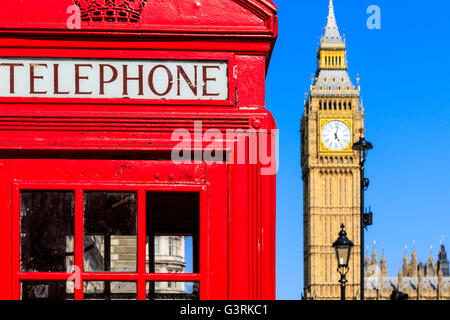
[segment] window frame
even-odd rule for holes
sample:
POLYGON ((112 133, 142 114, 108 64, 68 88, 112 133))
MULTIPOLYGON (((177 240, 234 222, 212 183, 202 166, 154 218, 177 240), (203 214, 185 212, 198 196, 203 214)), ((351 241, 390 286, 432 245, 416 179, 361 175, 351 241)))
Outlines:
POLYGON ((83 281, 116 281, 137 282, 137 300, 146 300, 147 296, 146 287, 146 282, 160 282, 164 281, 185 282, 199 282, 200 288, 200 299, 206 298, 207 290, 206 282, 208 259, 207 252, 208 234, 207 221, 208 217, 207 200, 208 188, 204 185, 188 185, 129 183, 114 183, 61 181, 57 182, 51 181, 25 182, 15 181, 12 186, 12 216, 13 220, 12 233, 12 299, 20 300, 21 294, 21 281, 30 280, 41 281, 73 280, 77 273, 39 272, 21 272, 20 267, 20 195, 21 191, 73 191, 75 195, 75 248, 74 265, 79 269, 80 286, 74 290, 74 300, 83 300, 83 281), (133 273, 105 272, 84 272, 84 213, 83 194, 89 191, 122 192, 133 191, 137 193, 137 272, 133 273), (199 252, 199 273, 174 273, 170 274, 156 273, 146 273, 146 231, 147 219, 146 196, 147 192, 194 192, 199 193, 199 224, 199 252))

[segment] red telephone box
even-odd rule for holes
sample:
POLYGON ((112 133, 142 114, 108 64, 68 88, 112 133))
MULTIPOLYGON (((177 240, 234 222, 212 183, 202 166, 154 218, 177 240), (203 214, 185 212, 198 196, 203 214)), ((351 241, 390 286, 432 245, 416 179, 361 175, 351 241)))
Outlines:
POLYGON ((275 122, 264 105, 265 77, 277 34, 276 6, 269 0, 24 0, 3 2, 0 21, 0 299, 275 299, 275 122))

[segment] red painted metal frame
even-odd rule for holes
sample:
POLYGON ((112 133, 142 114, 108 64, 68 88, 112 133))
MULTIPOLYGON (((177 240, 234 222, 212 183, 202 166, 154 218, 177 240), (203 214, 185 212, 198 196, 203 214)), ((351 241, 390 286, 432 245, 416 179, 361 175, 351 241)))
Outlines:
MULTIPOLYGON (((47 190, 74 191, 75 197, 75 265, 81 272, 81 288, 75 290, 75 300, 83 300, 83 282, 88 280, 123 281, 137 282, 137 300, 146 300, 146 281, 200 281, 200 293, 202 299, 208 299, 206 285, 208 281, 206 267, 211 254, 207 249, 211 238, 207 226, 208 216, 206 201, 207 186, 198 185, 160 185, 112 183, 108 184, 92 182, 88 184, 84 183, 44 181, 38 182, 13 182, 13 215, 12 264, 12 299, 20 299, 20 281, 27 280, 67 280, 74 275, 70 273, 40 272, 20 272, 20 191, 47 190), (146 192, 198 192, 200 196, 200 255, 200 274, 152 274, 146 272, 146 192), (83 263, 84 231, 83 196, 84 191, 136 191, 138 195, 138 202, 137 223, 138 227, 137 272, 131 273, 85 272, 83 263)), ((211 259, 217 260, 215 256, 211 259)))
MULTIPOLYGON (((108 169, 118 161, 105 159, 152 158, 156 154, 171 151, 176 143, 170 140, 172 131, 179 128, 194 133, 194 120, 203 121, 203 131, 216 128, 224 133, 228 129, 241 129, 245 131, 256 128, 255 123, 260 122, 260 129, 271 130, 277 128, 272 116, 264 107, 265 78, 278 31, 275 4, 270 0, 201 0, 204 5, 233 8, 238 5, 246 10, 237 21, 228 21, 228 16, 188 25, 181 22, 163 24, 169 13, 147 10, 151 24, 128 25, 100 24, 96 26, 83 23, 81 30, 66 30, 65 20, 59 16, 72 0, 6 1, 0 15, 0 57, 104 58, 198 60, 226 60, 229 64, 229 101, 150 101, 111 99, 0 99, 0 194, 0 299, 19 298, 18 279, 68 279, 69 274, 39 274, 19 272, 18 237, 20 233, 18 221, 19 205, 17 187, 26 186, 65 188, 70 185, 76 196, 76 219, 75 263, 82 266, 82 193, 83 187, 108 187, 138 191, 138 232, 141 236, 145 228, 145 200, 142 196, 146 189, 166 191, 199 190, 202 209, 201 228, 208 237, 202 237, 200 275, 171 274, 169 279, 201 281, 201 299, 229 299, 238 300, 275 298, 275 176, 261 176, 261 164, 219 164, 205 163, 185 167, 185 174, 179 174, 183 169, 165 160, 118 160, 124 163, 132 163, 133 170, 118 174, 108 169), (34 7, 22 7, 34 2, 39 4, 38 14, 43 18, 32 20, 34 7), (154 168, 162 175, 155 179, 154 168), (79 157, 90 160, 70 160, 79 157), (168 178, 175 173, 175 181, 168 178)), ((145 239, 138 236, 138 257, 137 272, 132 274, 99 274, 83 273, 83 279, 109 279, 137 281, 139 299, 145 299, 145 280, 165 280, 170 275, 146 274, 142 250, 145 239)), ((82 299, 82 290, 75 290, 75 299, 82 299)), ((166 0, 185 6, 186 0, 166 0)), ((245 134, 237 139, 246 139, 247 152, 249 135, 245 134)))
MULTIPOLYGON (((204 163, 199 165, 175 166, 169 161, 119 160, 50 160, 54 152, 62 148, 73 154, 92 147, 79 141, 80 145, 56 145, 51 148, 46 144, 41 146, 25 145, 21 148, 36 148, 48 156, 41 159, 6 159, 0 160, 0 189, 4 191, 0 194, 1 218, 8 225, 9 217, 7 196, 11 194, 11 183, 31 182, 28 187, 38 184, 39 188, 66 188, 71 185, 71 190, 79 190, 76 195, 79 204, 81 191, 73 186, 78 184, 95 188, 95 183, 101 183, 100 189, 105 189, 107 185, 122 190, 138 190, 143 181, 169 191, 202 186, 208 186, 208 193, 202 193, 202 201, 208 213, 208 218, 202 220, 203 226, 214 237, 200 245, 202 252, 209 252, 215 259, 208 259, 201 271, 205 270, 206 285, 201 288, 201 299, 273 299, 275 295, 275 254, 274 250, 275 238, 275 176, 261 176, 261 164, 249 165, 248 155, 245 164, 212 164, 204 163), (118 175, 117 170, 122 167, 126 169, 131 168, 118 175), (161 173, 157 180, 155 172, 161 173), (117 169, 107 169, 113 166, 117 169), (171 180, 171 174, 176 178, 171 180)), ((272 119, 263 113, 250 113, 263 124, 263 128, 268 129, 275 127, 272 119)), ((9 243, 8 237, 17 237, 19 230, 16 222, 11 233, 0 225, 0 237, 4 242, 9 243)), ((4 251, 4 258, 15 264, 9 274, 14 275, 12 270, 18 270, 17 248, 14 254, 8 255, 9 250, 4 251)), ((3 299, 10 296, 13 286, 1 286, 0 295, 3 299)), ((128 147, 145 152, 158 149, 150 146, 143 148, 138 145, 128 147)), ((13 212, 19 212, 17 194, 13 203, 13 212)), ((248 136, 244 135, 234 142, 246 139, 245 150, 249 149, 248 136)), ((96 139, 104 139, 105 132, 95 133, 96 139)), ((81 216, 82 207, 76 206, 77 217, 81 216)), ((79 253, 75 258, 78 265, 83 258, 79 253)), ((0 274, 0 283, 5 283, 5 274, 0 274)), ((138 202, 138 207, 143 209, 142 196, 138 202)), ((103 155, 97 148, 96 154, 100 159, 103 155)), ((77 290, 76 298, 81 300, 81 293, 77 290)), ((82 226, 82 220, 78 220, 78 231, 82 226)), ((8 273, 7 263, 1 267, 8 273)), ((146 278, 140 278, 140 287, 146 278)), ((13 297, 17 297, 17 292, 13 290, 13 297)), ((36 138, 38 131, 32 131, 36 138)), ((129 275, 124 275, 124 279, 128 279, 129 275)), ((116 146, 116 151, 123 152, 116 146)), ((139 224, 139 231, 144 226, 139 224)), ((106 145, 103 149, 112 148, 106 145)), ((143 295, 140 289, 139 298, 143 295)), ((80 240, 74 245, 79 246, 80 240)))

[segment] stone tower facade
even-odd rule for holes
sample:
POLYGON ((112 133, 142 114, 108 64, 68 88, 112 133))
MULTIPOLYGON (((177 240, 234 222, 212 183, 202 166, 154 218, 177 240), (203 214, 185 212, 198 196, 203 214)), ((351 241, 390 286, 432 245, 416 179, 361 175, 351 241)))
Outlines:
POLYGON ((352 146, 364 133, 364 112, 360 99, 360 88, 354 86, 349 76, 345 40, 341 36, 336 22, 333 1, 330 0, 327 25, 319 47, 317 72, 306 101, 304 115, 301 121, 302 145, 302 174, 304 186, 304 295, 306 299, 340 299, 339 279, 336 260, 332 245, 338 236, 341 223, 345 224, 349 239, 355 244, 349 267, 347 294, 347 299, 358 299, 360 294, 360 255, 361 251, 360 232, 360 169, 358 155, 352 150, 352 146))

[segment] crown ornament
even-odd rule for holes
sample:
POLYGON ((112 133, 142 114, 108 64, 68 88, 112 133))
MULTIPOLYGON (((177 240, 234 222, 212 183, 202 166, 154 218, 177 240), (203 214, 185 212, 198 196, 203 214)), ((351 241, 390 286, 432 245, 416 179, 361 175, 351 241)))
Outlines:
POLYGON ((109 22, 139 22, 143 10, 146 4, 147 0, 74 0, 75 4, 79 7, 81 15, 81 20, 84 21, 100 22, 104 21, 109 22))

